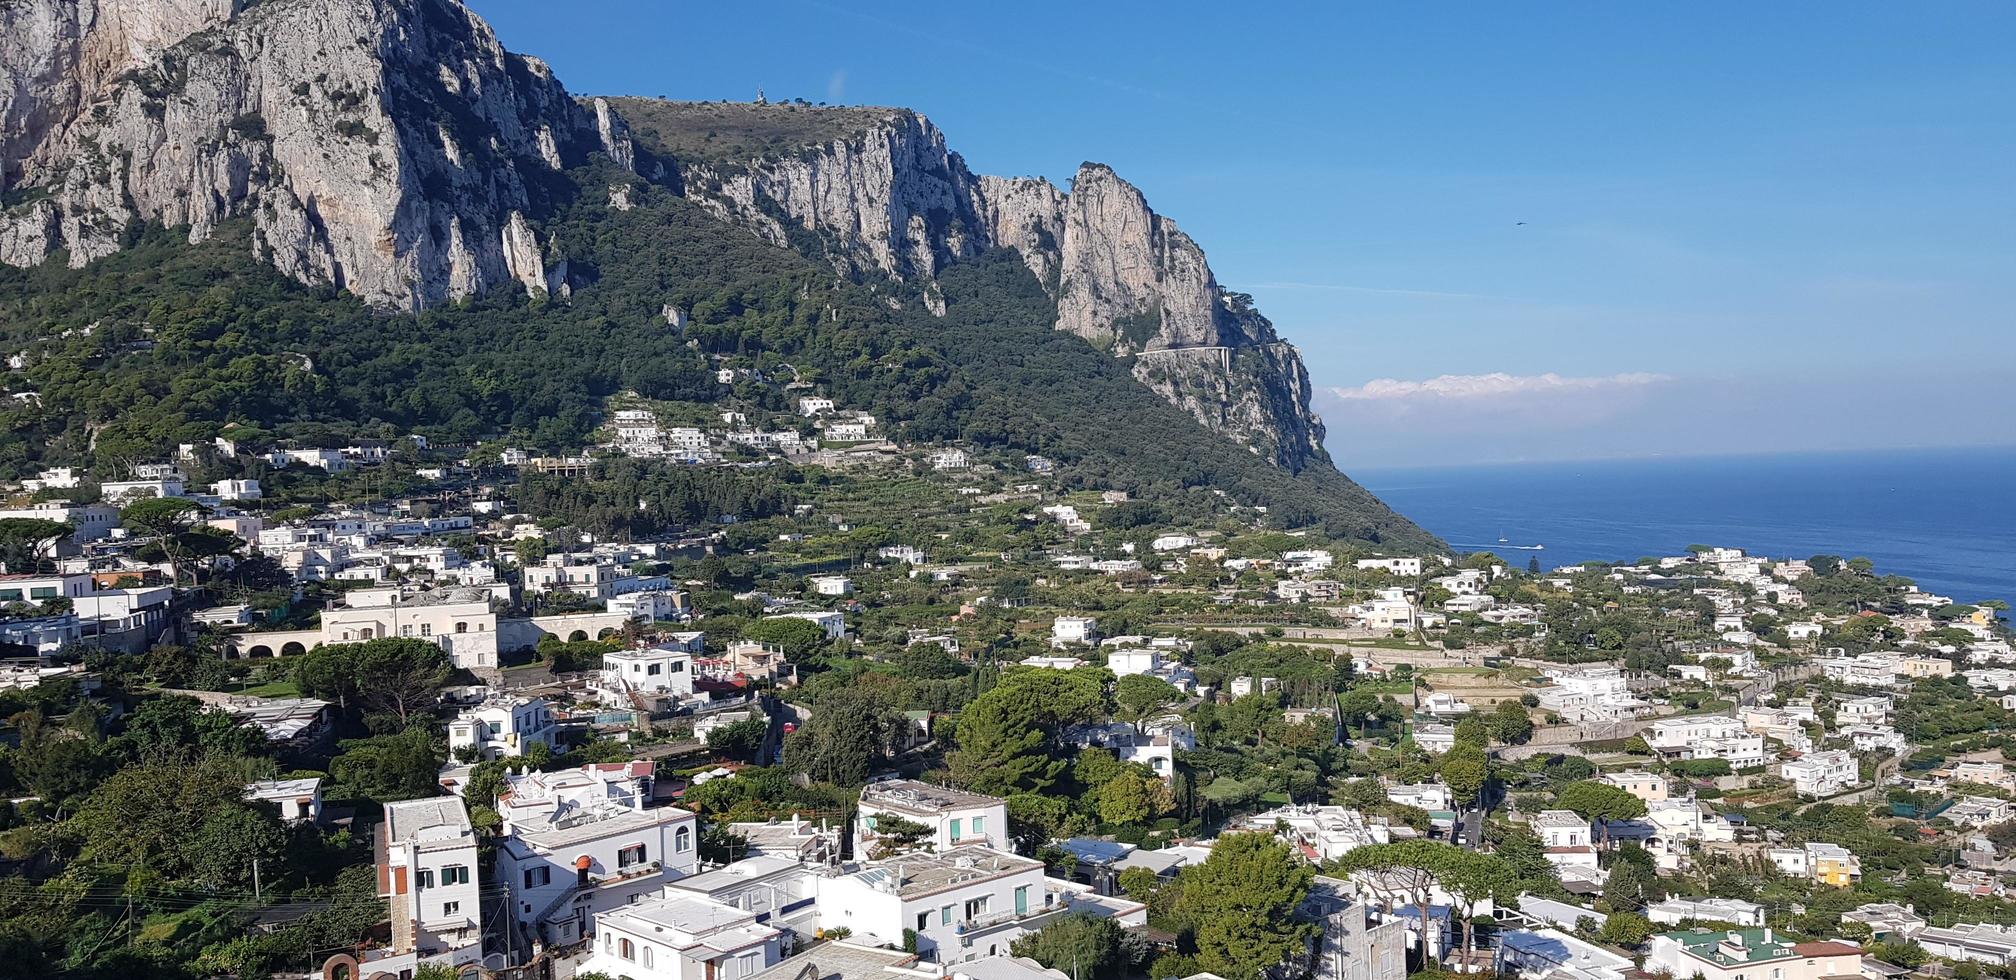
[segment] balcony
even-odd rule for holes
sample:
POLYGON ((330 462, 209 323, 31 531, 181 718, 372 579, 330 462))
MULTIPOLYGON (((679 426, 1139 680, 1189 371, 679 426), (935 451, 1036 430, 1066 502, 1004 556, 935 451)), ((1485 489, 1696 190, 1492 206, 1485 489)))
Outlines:
POLYGON ((1046 892, 1043 905, 1031 906, 1025 911, 1012 910, 975 917, 958 926, 955 931, 962 936, 1061 912, 1071 909, 1074 893, 1066 891, 1046 892))

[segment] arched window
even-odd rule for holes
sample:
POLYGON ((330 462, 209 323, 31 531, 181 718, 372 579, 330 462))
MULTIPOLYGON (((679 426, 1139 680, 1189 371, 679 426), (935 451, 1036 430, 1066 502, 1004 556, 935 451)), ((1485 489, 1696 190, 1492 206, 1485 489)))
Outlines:
POLYGON ((692 833, 690 827, 682 826, 675 830, 674 839, 674 853, 685 853, 690 849, 692 833))
POLYGON ((629 960, 635 960, 635 947, 633 943, 630 939, 624 938, 619 941, 619 949, 618 954, 622 959, 629 960))
POLYGON ((642 965, 647 968, 653 967, 653 948, 647 945, 643 948, 642 965))

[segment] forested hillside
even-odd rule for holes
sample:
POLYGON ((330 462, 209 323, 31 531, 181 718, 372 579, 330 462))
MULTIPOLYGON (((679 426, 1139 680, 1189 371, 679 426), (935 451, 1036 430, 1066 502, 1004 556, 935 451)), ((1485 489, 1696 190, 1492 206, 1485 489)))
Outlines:
MULTIPOLYGON (((532 449, 571 450, 588 443, 605 397, 626 391, 663 401, 708 402, 724 395, 713 371, 720 358, 797 374, 852 408, 873 412, 903 442, 969 442, 1052 456, 1074 482, 1163 494, 1206 486, 1273 509, 1283 525, 1319 524, 1353 537, 1415 545, 1428 537, 1347 479, 1325 468, 1291 476, 1205 429, 1128 376, 1129 365, 1051 327, 1055 308, 1024 265, 1006 249, 952 269, 942 279, 947 316, 891 301, 902 287, 879 279, 857 284, 716 220, 685 199, 602 165, 574 171, 577 194, 544 229, 550 266, 565 261, 571 297, 530 299, 512 289, 409 316, 379 312, 336 290, 294 284, 254 259, 238 234, 191 246, 173 230, 153 229, 136 246, 76 271, 52 262, 30 270, 0 269, 0 338, 27 363, 9 376, 13 397, 0 412, 0 474, 18 478, 50 464, 87 463, 105 473, 238 426, 305 441, 416 432, 451 443, 503 437, 532 449), (691 315, 682 331, 667 324, 668 305, 691 315), (627 185, 624 204, 599 190, 627 185)), ((773 409, 789 409, 782 386, 737 385, 735 395, 773 409)))

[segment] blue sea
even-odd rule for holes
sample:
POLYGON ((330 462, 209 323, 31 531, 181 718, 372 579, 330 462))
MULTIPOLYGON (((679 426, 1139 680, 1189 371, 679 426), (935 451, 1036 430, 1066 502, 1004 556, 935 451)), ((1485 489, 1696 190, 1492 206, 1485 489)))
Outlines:
POLYGON ((1922 588, 1964 602, 2016 598, 2016 447, 1987 449, 1667 458, 1433 468, 1353 470, 1351 475, 1397 510, 1462 550, 1492 550, 1522 565, 1536 554, 1546 569, 1588 560, 1627 561, 1643 556, 1680 554, 1690 543, 1737 547, 1760 556, 1799 558, 1820 554, 1870 558, 1880 573, 1912 577, 1922 588))

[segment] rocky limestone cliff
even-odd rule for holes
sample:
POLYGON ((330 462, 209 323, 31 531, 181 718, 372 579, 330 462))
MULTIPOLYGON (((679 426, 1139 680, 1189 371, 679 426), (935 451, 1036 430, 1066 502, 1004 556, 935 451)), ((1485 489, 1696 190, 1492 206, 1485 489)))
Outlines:
POLYGON ((192 241, 208 237, 223 220, 248 217, 256 250, 297 280, 335 284, 379 305, 408 306, 467 296, 515 280, 534 292, 561 287, 548 272, 532 223, 556 187, 557 172, 600 151, 628 165, 634 154, 620 119, 576 105, 542 62, 506 52, 486 25, 454 0, 13 0, 0 6, 0 65, 8 84, 0 93, 0 168, 9 206, 0 211, 0 261, 26 266, 65 249, 73 266, 118 249, 136 220, 188 226, 192 241))
POLYGON ((945 265, 994 247, 1012 247, 1058 303, 1057 325, 1121 356, 1136 356, 1135 376, 1207 425, 1291 470, 1326 458, 1321 421, 1309 409, 1309 385, 1298 355, 1243 295, 1226 292, 1214 278, 1201 248, 1107 166, 1087 163, 1079 169, 1068 193, 1041 179, 975 176, 927 119, 905 110, 887 110, 852 134, 782 153, 734 163, 687 163, 681 170, 686 192, 726 219, 745 225, 775 244, 819 250, 845 272, 871 270, 926 286, 925 302, 936 304, 928 283, 945 265))
MULTIPOLYGON (((538 224, 557 195, 580 192, 563 172, 596 154, 669 185, 776 244, 816 253, 849 273, 875 272, 918 285, 926 305, 944 311, 933 279, 949 264, 998 246, 1013 247, 1058 303, 1058 326, 1135 363, 1135 375, 1205 424, 1291 470, 1326 458, 1300 360, 1244 298, 1221 289, 1197 245, 1106 166, 1083 166, 1067 192, 1042 180, 974 176, 929 120, 907 110, 792 110, 797 129, 775 124, 782 107, 708 108, 762 150, 709 156, 713 125, 701 127, 676 175, 632 140, 630 123, 607 100, 574 101, 542 62, 505 51, 489 28, 457 0, 0 0, 0 261, 28 266, 62 253, 75 267, 124 247, 137 221, 187 227, 192 241, 210 237, 224 221, 248 221, 256 251, 296 280, 337 285, 376 305, 410 309, 506 286, 562 296, 570 289, 564 260, 548 254, 538 224)), ((629 186, 593 189, 628 207, 629 186)), ((651 132, 674 132, 678 118, 652 121, 651 132)))

